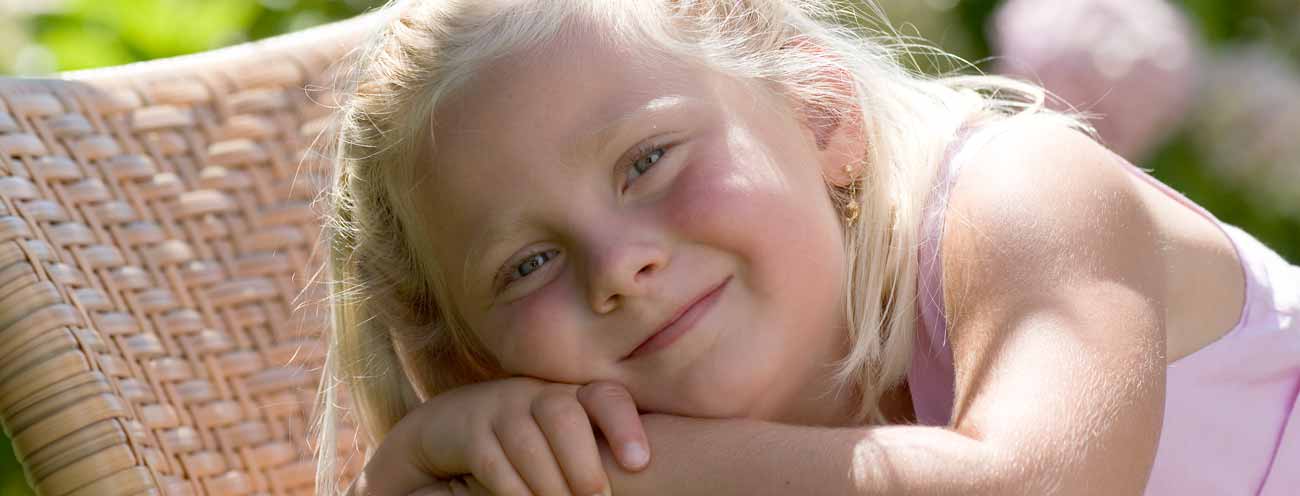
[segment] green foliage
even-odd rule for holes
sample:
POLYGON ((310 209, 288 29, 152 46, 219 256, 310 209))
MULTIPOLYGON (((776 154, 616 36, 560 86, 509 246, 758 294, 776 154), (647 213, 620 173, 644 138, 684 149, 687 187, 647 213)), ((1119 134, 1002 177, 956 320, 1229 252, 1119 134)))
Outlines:
MULTIPOLYGON (((98 28, 97 32, 117 33, 120 45, 138 59, 159 58, 201 51, 240 40, 243 28, 252 21, 259 6, 254 0, 205 0, 201 2, 172 0, 150 1, 123 1, 79 0, 69 5, 68 14, 46 19, 56 25, 70 22, 98 28)), ((62 51, 56 51, 61 57, 70 54, 62 51)))
POLYGON ((32 494, 24 477, 22 469, 15 457, 15 453, 11 445, 9 436, 0 436, 0 494, 18 496, 32 494))
POLYGON ((24 23, 32 41, 53 55, 54 65, 50 70, 62 71, 101 67, 199 52, 250 40, 263 38, 353 16, 381 5, 380 0, 69 0, 57 10, 30 16, 24 23))
POLYGON ((61 67, 69 69, 81 69, 125 64, 140 59, 121 39, 111 28, 99 24, 83 23, 62 19, 51 19, 40 29, 39 43, 55 54, 61 67))

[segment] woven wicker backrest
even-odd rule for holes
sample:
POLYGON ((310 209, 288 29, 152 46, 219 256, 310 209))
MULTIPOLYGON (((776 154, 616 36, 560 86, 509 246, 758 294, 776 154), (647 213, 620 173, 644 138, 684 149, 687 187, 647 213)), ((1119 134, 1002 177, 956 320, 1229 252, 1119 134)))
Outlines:
MULTIPOLYGON (((366 17, 198 55, 72 74, 58 80, 0 78, 0 417, 33 487, 43 495, 170 494, 311 494, 315 472, 307 436, 324 349, 319 339, 326 321, 319 281, 308 286, 321 264, 319 209, 312 204, 325 185, 329 162, 306 152, 327 125, 330 97, 328 68, 362 38, 366 17)), ((338 435, 344 451, 353 437, 346 429, 338 435)))

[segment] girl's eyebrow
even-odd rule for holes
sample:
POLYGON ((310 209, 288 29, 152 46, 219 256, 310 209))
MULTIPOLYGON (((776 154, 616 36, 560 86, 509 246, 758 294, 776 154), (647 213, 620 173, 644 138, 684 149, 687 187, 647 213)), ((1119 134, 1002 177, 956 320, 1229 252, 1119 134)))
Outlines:
MULTIPOLYGON (((526 223, 523 216, 519 215, 511 209, 506 209, 504 221, 490 223, 487 228, 478 231, 477 235, 473 236, 469 242, 464 266, 468 269, 464 273, 465 278, 479 279, 479 275, 484 273, 495 274, 496 269, 488 266, 490 252, 496 247, 517 237, 526 223)), ((478 287, 482 281, 476 282, 465 280, 462 285, 467 289, 478 287)), ((493 282, 487 281, 488 285, 493 282)))
POLYGON ((596 156, 603 156, 607 153, 606 149, 623 130, 632 123, 655 115, 670 113, 684 107, 692 106, 699 103, 698 99, 682 95, 665 95, 651 99, 647 102, 617 116, 595 130, 585 134, 576 141, 578 151, 597 150, 596 156))

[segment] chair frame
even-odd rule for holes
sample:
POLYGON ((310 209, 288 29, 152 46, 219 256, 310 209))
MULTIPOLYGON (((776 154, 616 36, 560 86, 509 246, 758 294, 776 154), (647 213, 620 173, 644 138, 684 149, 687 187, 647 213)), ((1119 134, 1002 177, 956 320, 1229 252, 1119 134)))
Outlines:
MULTIPOLYGON (((194 55, 60 75, 55 79, 0 78, 0 350, 0 419, 31 485, 40 495, 171 494, 311 494, 315 475, 311 421, 324 354, 321 339, 327 324, 322 285, 321 213, 314 202, 328 182, 330 163, 312 148, 329 128, 332 69, 366 33, 373 14, 287 35, 194 55)), ((344 425, 338 448, 344 455, 359 453, 351 428, 344 425)), ((339 476, 350 481, 360 457, 342 457, 350 462, 339 476)))

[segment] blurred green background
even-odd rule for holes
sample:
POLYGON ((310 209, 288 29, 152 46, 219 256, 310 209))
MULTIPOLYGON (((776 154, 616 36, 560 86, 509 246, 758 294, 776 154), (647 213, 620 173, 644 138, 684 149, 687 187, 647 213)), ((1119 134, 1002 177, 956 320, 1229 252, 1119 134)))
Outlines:
MULTIPOLYGON (((1205 77, 1192 99, 1192 107, 1167 138, 1138 163, 1225 221, 1240 226, 1294 262, 1300 262, 1300 190, 1293 187, 1300 184, 1300 118, 1279 114, 1272 103, 1291 98, 1300 103, 1300 8, 1295 0, 1189 0, 1175 3, 1190 17, 1203 52, 1205 77), (1255 129, 1267 129, 1283 140, 1261 141, 1255 129), (1246 84, 1269 80, 1266 93, 1246 84), (1259 63, 1242 65, 1243 52, 1259 63)), ((62 71, 109 66, 192 53, 289 32, 356 15, 385 3, 377 0, 3 0, 0 4, 0 75, 36 76, 62 71)), ((881 0, 880 5, 903 34, 918 35, 970 61, 987 61, 990 55, 989 22, 1001 0, 881 0)), ((30 494, 7 437, 0 436, 0 495, 30 494)))

